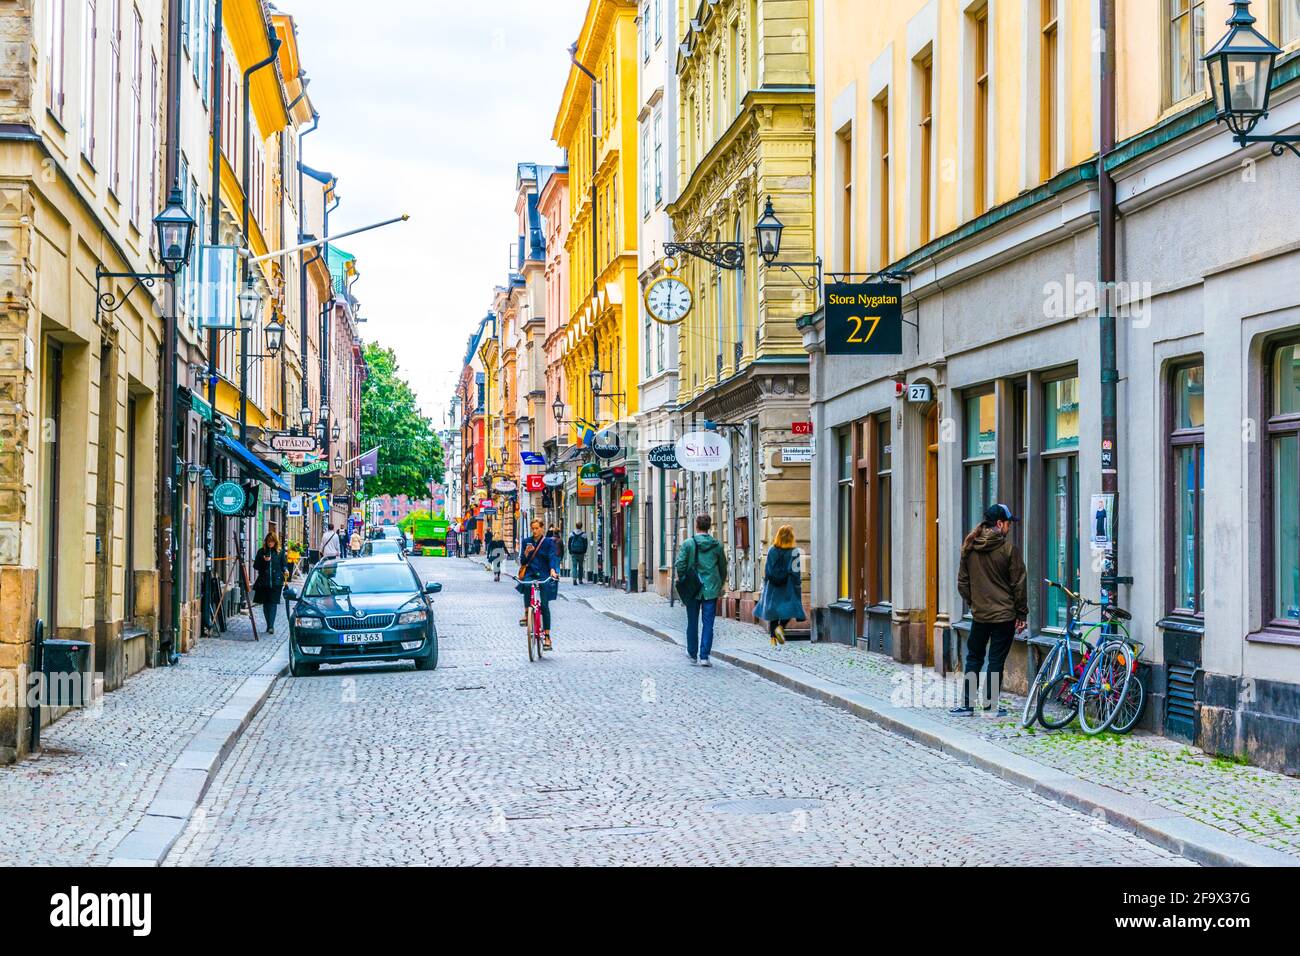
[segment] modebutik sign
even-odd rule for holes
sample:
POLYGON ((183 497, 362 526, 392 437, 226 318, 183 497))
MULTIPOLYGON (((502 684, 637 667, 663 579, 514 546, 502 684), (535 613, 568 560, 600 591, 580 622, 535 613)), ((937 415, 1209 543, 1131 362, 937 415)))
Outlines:
POLYGON ((731 452, 730 443, 716 432, 697 431, 688 433, 678 440, 675 446, 676 456, 681 468, 688 471, 702 473, 719 471, 729 464, 731 452))
POLYGON ((896 283, 828 283, 825 288, 825 350, 827 355, 902 355, 902 286, 896 283))

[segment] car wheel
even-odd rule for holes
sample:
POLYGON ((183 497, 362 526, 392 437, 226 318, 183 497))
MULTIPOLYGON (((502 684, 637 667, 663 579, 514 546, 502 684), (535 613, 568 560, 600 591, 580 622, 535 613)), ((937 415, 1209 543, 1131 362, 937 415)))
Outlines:
POLYGON ((316 674, 319 669, 319 664, 305 662, 301 661, 291 654, 290 667, 290 672, 293 677, 302 677, 316 674))
POLYGON ((438 647, 436 639, 434 639, 429 654, 423 658, 415 659, 414 662, 417 670, 422 671, 427 671, 436 669, 438 661, 438 647))

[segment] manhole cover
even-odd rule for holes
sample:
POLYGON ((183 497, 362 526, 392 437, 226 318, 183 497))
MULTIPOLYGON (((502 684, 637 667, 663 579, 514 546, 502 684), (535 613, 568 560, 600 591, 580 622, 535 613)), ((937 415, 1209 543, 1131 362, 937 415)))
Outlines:
POLYGON ((791 813, 800 810, 813 810, 822 807, 822 801, 814 799, 769 797, 753 797, 723 801, 713 804, 710 809, 716 812, 743 815, 776 814, 791 813))

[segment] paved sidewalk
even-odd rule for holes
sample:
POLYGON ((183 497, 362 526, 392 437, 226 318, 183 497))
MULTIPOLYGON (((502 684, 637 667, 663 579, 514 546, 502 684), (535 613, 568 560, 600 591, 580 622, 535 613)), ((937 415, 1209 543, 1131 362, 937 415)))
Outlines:
MULTIPOLYGON (((1055 770, 1052 786, 1069 784, 1067 800, 1091 786, 1090 796, 1075 805, 1131 809, 1137 826, 1158 815, 1163 830, 1184 829, 1174 815, 1220 830, 1229 839, 1204 841, 1223 845, 1228 859, 1252 856, 1244 841, 1289 855, 1300 864, 1300 779, 1218 758, 1165 737, 1144 733, 1087 737, 1073 725, 1060 733, 1019 727, 1023 698, 1005 693, 1003 701, 1011 718, 951 717, 935 677, 884 656, 837 644, 790 642, 781 648, 772 648, 765 627, 719 618, 715 627, 715 654, 792 688, 849 709, 933 746, 964 751, 968 761, 997 768, 1042 792, 1050 791, 1043 768, 1055 770)), ((629 594, 596 586, 565 587, 561 595, 684 645, 684 610, 653 593, 629 594)), ((1273 855, 1266 851, 1258 856, 1261 862, 1273 855)))
MULTIPOLYGON (((214 716, 232 700, 251 675, 270 666, 284 646, 288 627, 282 610, 275 634, 253 641, 246 616, 232 622, 227 634, 202 641, 175 666, 144 670, 103 698, 102 705, 71 712, 42 730, 42 751, 12 766, 0 767, 0 867, 31 865, 105 865, 117 855, 117 847, 142 824, 169 771, 214 716)), ((259 609, 257 616, 260 633, 263 619, 259 609)))

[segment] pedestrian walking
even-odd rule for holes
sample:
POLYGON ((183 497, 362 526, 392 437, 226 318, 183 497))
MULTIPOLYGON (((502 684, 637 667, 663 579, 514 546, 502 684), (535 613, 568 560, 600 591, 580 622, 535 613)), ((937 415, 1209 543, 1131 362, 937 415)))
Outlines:
POLYGON ((582 583, 586 555, 588 551, 589 543, 586 535, 583 530, 583 524, 578 522, 569 537, 567 547, 571 559, 574 586, 582 583))
POLYGON ((564 543, 558 528, 552 525, 547 530, 546 536, 554 541, 559 563, 562 569, 565 552, 564 543))
POLYGON ((363 546, 363 541, 361 536, 359 530, 354 529, 348 541, 348 550, 352 556, 356 556, 360 554, 363 546))
POLYGON ((504 539, 497 537, 493 537, 489 534, 487 549, 487 558, 494 577, 494 581, 500 581, 502 564, 506 556, 507 551, 504 539))
POLYGON ((681 545, 674 566, 678 592, 686 606, 687 616, 687 651, 692 664, 711 666, 710 658, 717 605, 717 601, 725 584, 727 560, 723 545, 709 533, 712 522, 709 514, 699 514, 695 521, 696 533, 681 545))
POLYGON ((265 536, 263 545, 257 552, 254 559, 255 580, 253 586, 253 601, 262 606, 267 634, 273 633, 278 607, 283 595, 283 590, 287 579, 284 553, 280 549, 280 544, 276 531, 271 531, 265 536))
POLYGON ((801 598, 802 556, 792 526, 787 524, 779 528, 765 561, 762 595, 754 611, 755 617, 768 621, 770 641, 774 647, 785 644, 784 627, 791 620, 806 620, 801 598))
MULTIPOLYGON (((1019 520, 1006 505, 998 503, 988 507, 980 524, 968 534, 962 544, 958 578, 958 592, 970 607, 972 622, 966 654, 962 704, 949 712, 956 715, 973 714, 972 689, 978 685, 980 671, 984 669, 987 650, 987 677, 980 707, 991 711, 1001 688, 1003 667, 1015 634, 1024 628, 1027 617, 1026 570, 1022 556, 1010 537, 1011 525, 1019 520)), ((996 715, 1005 716, 1007 711, 1000 707, 996 715)))
POLYGON ((320 552, 322 560, 337 559, 342 555, 342 540, 339 530, 331 526, 327 526, 326 532, 322 540, 320 552))

